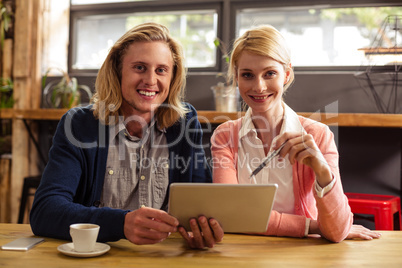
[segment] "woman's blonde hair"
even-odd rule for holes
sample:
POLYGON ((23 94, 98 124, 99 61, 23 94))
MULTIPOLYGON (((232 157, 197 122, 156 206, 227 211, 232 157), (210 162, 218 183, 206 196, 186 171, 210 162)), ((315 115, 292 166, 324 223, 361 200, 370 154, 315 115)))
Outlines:
POLYGON ((95 93, 92 99, 94 116, 100 120, 104 124, 112 124, 116 122, 122 102, 121 80, 122 78, 122 62, 129 46, 135 42, 146 42, 159 41, 166 42, 171 51, 173 59, 173 73, 169 92, 166 100, 157 110, 155 114, 159 128, 165 128, 174 124, 180 117, 184 117, 187 111, 183 103, 186 71, 184 65, 184 58, 181 45, 174 39, 170 35, 169 31, 165 26, 155 23, 145 23, 134 27, 123 35, 112 47, 98 73, 95 84, 95 93))
POLYGON ((294 82, 294 72, 290 67, 291 59, 289 51, 285 40, 278 30, 269 25, 263 25, 249 30, 235 40, 231 56, 228 74, 235 87, 236 81, 236 76, 238 61, 243 51, 263 56, 269 57, 282 64, 285 70, 290 69, 290 74, 289 79, 284 86, 284 92, 294 82))

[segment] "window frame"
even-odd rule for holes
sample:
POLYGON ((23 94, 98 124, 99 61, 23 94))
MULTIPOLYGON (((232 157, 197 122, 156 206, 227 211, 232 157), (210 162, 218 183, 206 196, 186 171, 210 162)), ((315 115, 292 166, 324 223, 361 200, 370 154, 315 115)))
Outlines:
MULTIPOLYGON (((74 35, 75 20, 80 16, 90 15, 113 14, 132 12, 167 11, 172 10, 176 11, 181 10, 195 10, 216 9, 218 16, 217 36, 231 48, 233 41, 236 37, 236 15, 239 10, 247 8, 279 8, 283 7, 302 8, 310 7, 313 8, 337 8, 360 7, 401 6, 400 0, 387 0, 383 1, 377 0, 308 0, 303 1, 295 0, 289 0, 285 2, 279 2, 275 0, 192 0, 190 4, 188 0, 164 0, 162 1, 151 1, 129 2, 106 4, 71 5, 70 10, 70 31, 69 35, 70 41, 68 51, 68 72, 74 74, 96 74, 99 69, 89 69, 81 70, 72 68, 72 61, 75 51, 74 45, 76 40, 74 35)), ((347 73, 365 70, 368 66, 363 65, 359 66, 298 66, 294 67, 295 72, 309 73, 316 72, 336 72, 347 73)), ((207 73, 226 72, 226 64, 219 49, 217 49, 216 56, 216 64, 214 67, 200 68, 189 68, 188 71, 190 75, 201 75, 207 73)), ((394 66, 376 66, 380 70, 393 70, 394 66)))
MULTIPOLYGON (((235 2, 232 4, 230 13, 235 15, 231 17, 230 39, 233 40, 236 38, 236 16, 237 12, 243 9, 264 8, 281 8, 289 6, 293 8, 347 8, 370 7, 393 6, 402 6, 402 2, 395 0, 389 0, 379 3, 379 1, 371 0, 356 0, 352 1, 338 0, 340 1, 332 0, 326 1, 312 0, 302 1, 292 0, 286 1, 286 5, 281 5, 274 1, 270 0, 264 1, 254 0, 246 3, 237 0, 231 1, 235 2)), ((359 71, 364 71, 369 65, 355 65, 353 66, 298 66, 294 67, 294 71, 300 73, 326 72, 335 73, 335 72, 342 73, 347 73, 359 71)), ((375 70, 388 71, 393 72, 395 67, 390 65, 391 66, 376 66, 375 70)))
MULTIPOLYGON (((68 57, 67 63, 68 68, 68 72, 75 75, 96 74, 99 69, 75 69, 72 67, 74 59, 76 55, 76 22, 80 17, 97 15, 114 14, 126 14, 131 12, 135 13, 155 11, 156 12, 176 11, 185 10, 202 10, 211 9, 216 10, 218 16, 217 27, 217 36, 221 36, 222 12, 222 5, 218 3, 220 1, 192 1, 192 3, 188 3, 188 1, 178 0, 173 1, 168 0, 164 1, 152 1, 130 2, 107 4, 74 5, 70 6, 70 23, 68 57)), ((217 65, 210 67, 188 68, 188 72, 218 72, 222 64, 217 60, 217 65)), ((221 57, 221 53, 217 49, 217 59, 221 57)))

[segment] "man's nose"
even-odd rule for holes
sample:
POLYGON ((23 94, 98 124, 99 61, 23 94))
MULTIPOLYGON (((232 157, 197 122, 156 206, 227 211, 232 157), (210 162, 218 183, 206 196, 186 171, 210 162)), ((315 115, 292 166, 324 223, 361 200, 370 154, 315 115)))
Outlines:
POLYGON ((143 77, 143 80, 144 84, 149 85, 155 85, 157 80, 156 78, 156 74, 155 73, 150 71, 151 72, 146 72, 143 77))

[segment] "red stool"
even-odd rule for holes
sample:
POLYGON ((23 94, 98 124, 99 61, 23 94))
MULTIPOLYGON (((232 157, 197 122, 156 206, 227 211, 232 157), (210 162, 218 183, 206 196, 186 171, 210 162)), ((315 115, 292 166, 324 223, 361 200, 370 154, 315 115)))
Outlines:
POLYGON ((401 207, 400 198, 396 196, 386 195, 371 194, 355 193, 344 193, 348 198, 349 204, 351 208, 352 213, 374 215, 375 229, 378 230, 394 230, 394 214, 398 212, 399 230, 402 230, 401 215, 401 207))

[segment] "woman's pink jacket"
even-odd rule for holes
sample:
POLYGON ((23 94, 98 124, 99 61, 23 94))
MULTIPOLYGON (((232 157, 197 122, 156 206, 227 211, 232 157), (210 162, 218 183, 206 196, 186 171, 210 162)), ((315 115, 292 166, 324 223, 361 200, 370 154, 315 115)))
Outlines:
MULTIPOLYGON (((333 134, 326 125, 304 117, 299 116, 299 120, 306 132, 314 137, 315 141, 330 167, 336 181, 332 189, 321 198, 319 197, 314 189, 315 181, 315 174, 311 168, 297 162, 293 165, 293 185, 295 200, 295 215, 291 214, 280 213, 276 211, 272 211, 267 230, 264 235, 299 237, 305 236, 306 217, 318 221, 319 227, 322 235, 327 239, 334 242, 339 242, 345 239, 349 232, 353 222, 353 215, 349 206, 347 198, 344 194, 340 178, 339 167, 338 168, 339 157, 335 143, 333 134)), ((234 121, 229 121, 220 125, 215 131, 211 139, 211 149, 213 161, 213 179, 214 183, 228 183, 237 184, 237 162, 239 134, 242 118, 234 121)))

